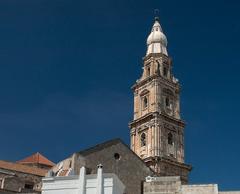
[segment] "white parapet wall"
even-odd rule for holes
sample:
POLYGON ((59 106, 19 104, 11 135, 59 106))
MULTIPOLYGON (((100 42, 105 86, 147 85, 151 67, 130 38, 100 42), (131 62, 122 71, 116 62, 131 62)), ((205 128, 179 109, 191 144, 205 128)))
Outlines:
POLYGON ((89 175, 85 175, 85 169, 83 166, 80 171, 80 175, 78 176, 74 176, 52 177, 47 177, 43 178, 42 194, 123 194, 124 192, 125 187, 115 174, 102 173, 102 167, 98 169, 98 174, 89 175))

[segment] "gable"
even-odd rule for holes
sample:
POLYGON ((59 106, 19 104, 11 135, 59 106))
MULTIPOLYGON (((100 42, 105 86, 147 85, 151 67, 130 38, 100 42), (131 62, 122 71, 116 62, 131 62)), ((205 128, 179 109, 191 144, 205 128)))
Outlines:
POLYGON ((121 147, 124 151, 126 155, 126 153, 130 154, 135 161, 140 163, 145 167, 153 172, 145 163, 142 159, 129 148, 129 146, 124 143, 121 139, 117 138, 118 139, 114 139, 110 140, 89 148, 85 150, 78 152, 78 154, 84 157, 88 157, 89 155, 98 153, 99 152, 104 152, 108 153, 106 157, 110 157, 110 153, 112 153, 112 157, 116 157, 113 155, 118 154, 120 155, 120 161, 122 156, 116 151, 119 151, 115 149, 115 151, 113 154, 113 150, 112 148, 117 145, 118 145, 119 149, 121 147), (109 151, 111 152, 108 152, 109 151))
MULTIPOLYGON (((154 172, 150 168, 146 166, 145 162, 140 159, 130 148, 119 139, 117 140, 112 140, 98 145, 88 149, 84 151, 79 152, 77 157, 83 157, 86 161, 86 166, 91 170, 90 174, 96 174, 97 170, 96 166, 99 164, 103 164, 103 173, 112 173, 116 174, 126 187, 125 193, 130 194, 141 194, 142 183, 146 177, 154 175, 154 172)), ((81 168, 77 161, 75 164, 76 169, 81 168)))

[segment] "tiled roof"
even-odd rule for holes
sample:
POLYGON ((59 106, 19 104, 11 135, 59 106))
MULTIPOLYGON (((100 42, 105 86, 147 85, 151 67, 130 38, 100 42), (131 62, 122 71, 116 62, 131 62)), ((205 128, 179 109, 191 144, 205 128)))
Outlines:
POLYGON ((21 164, 9 162, 1 160, 0 161, 0 169, 12 170, 13 171, 20 172, 28 174, 36 175, 39 176, 44 177, 45 175, 48 171, 49 170, 37 168, 36 167, 32 167, 21 164))
POLYGON ((24 164, 40 164, 45 165, 51 167, 53 167, 55 164, 51 161, 49 160, 45 157, 39 153, 38 152, 26 158, 19 161, 17 161, 17 163, 24 164))

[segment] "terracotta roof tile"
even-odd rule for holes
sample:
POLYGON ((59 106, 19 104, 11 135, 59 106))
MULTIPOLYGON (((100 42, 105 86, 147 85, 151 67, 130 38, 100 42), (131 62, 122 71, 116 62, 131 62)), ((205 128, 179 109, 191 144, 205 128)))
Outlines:
POLYGON ((20 172, 28 174, 36 175, 39 176, 44 177, 45 175, 48 171, 49 170, 33 167, 27 166, 22 164, 14 163, 1 160, 0 161, 0 168, 3 169, 11 170, 13 171, 20 172))
POLYGON ((51 167, 53 167, 55 164, 51 161, 49 160, 45 157, 39 153, 38 152, 26 158, 19 161, 17 161, 17 163, 24 164, 40 164, 45 165, 51 167))

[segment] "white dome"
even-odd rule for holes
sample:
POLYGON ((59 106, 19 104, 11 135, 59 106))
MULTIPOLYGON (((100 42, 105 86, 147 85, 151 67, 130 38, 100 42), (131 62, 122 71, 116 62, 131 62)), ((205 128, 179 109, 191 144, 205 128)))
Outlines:
POLYGON ((160 43, 164 45, 166 48, 167 44, 167 39, 166 37, 162 32, 158 31, 154 31, 152 32, 151 32, 147 39, 147 45, 154 43, 160 43))
POLYGON ((152 30, 150 34, 147 39, 147 47, 148 45, 147 55, 151 53, 162 53, 166 55, 168 55, 167 52, 167 48, 166 50, 167 44, 167 39, 162 30, 160 23, 159 24, 158 20, 155 20, 155 22, 152 28, 152 30))

